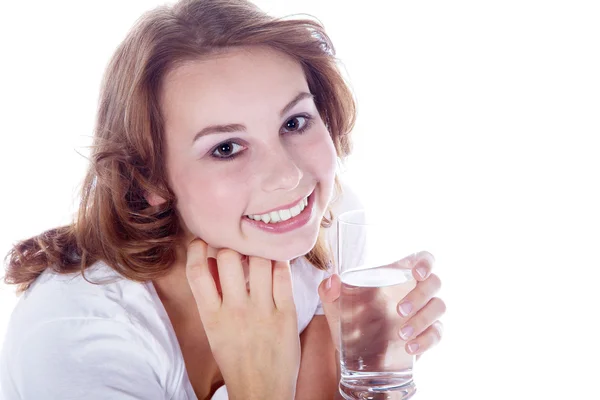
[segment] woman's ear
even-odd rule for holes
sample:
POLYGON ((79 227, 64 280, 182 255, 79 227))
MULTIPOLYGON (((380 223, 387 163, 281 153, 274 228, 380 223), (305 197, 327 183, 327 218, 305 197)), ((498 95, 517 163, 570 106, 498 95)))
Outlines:
POLYGON ((153 192, 148 192, 144 195, 148 203, 153 207, 164 203, 166 200, 157 194, 153 192))

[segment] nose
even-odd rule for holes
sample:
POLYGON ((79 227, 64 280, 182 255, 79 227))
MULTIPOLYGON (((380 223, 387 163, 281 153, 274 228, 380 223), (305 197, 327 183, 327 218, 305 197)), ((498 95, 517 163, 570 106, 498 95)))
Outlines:
POLYGON ((272 152, 266 157, 264 165, 265 168, 263 184, 263 190, 266 192, 273 192, 277 190, 283 190, 287 191, 295 189, 297 187, 303 176, 303 172, 296 164, 288 152, 284 149, 280 147, 277 150, 272 152))

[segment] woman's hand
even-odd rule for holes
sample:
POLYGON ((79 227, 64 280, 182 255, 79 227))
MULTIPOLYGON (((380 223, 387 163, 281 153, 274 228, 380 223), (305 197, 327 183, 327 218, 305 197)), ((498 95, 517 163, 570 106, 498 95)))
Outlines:
POLYGON ((416 286, 398 305, 397 310, 402 322, 399 334, 401 338, 407 341, 406 350, 410 353, 417 355, 417 359, 424 352, 436 345, 441 340, 443 327, 440 319, 446 310, 446 305, 440 298, 434 297, 441 288, 441 279, 431 271, 435 262, 434 256, 427 252, 420 252, 414 258, 412 273, 417 282, 416 286))
MULTIPOLYGON (((431 272, 435 259, 429 252, 420 252, 402 261, 412 263, 412 274, 417 282, 415 288, 395 305, 395 316, 397 320, 393 326, 394 332, 407 342, 405 346, 406 351, 419 357, 423 353, 438 343, 442 336, 442 323, 438 320, 445 312, 446 308, 445 304, 439 297, 434 297, 441 287, 441 282, 438 276, 431 272)), ((385 299, 376 291, 355 292, 360 297, 351 302, 355 304, 363 304, 370 315, 362 315, 354 309, 350 315, 344 315, 340 309, 339 299, 341 291, 341 281, 339 275, 333 274, 331 278, 331 287, 327 290, 327 278, 320 285, 318 290, 329 325, 333 341, 338 351, 340 346, 339 329, 340 323, 349 322, 366 330, 360 333, 363 340, 366 334, 369 338, 370 348, 375 355, 387 347, 386 340, 391 339, 380 333, 387 331, 389 319, 384 317, 388 312, 385 299)), ((344 337, 345 344, 351 343, 344 337)))
POLYGON ((299 370, 301 353, 289 262, 276 262, 251 255, 248 259, 249 288, 247 289, 242 262, 242 255, 230 249, 221 249, 216 252, 216 266, 213 258, 209 258, 207 254, 214 254, 214 250, 199 238, 188 245, 186 273, 212 352, 226 383, 230 399, 293 399, 299 370))

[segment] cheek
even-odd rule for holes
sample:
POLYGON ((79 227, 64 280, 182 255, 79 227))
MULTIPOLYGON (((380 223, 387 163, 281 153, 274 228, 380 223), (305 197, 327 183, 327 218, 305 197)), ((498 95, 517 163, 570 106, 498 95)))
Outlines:
POLYGON ((204 173, 194 172, 186 172, 175 177, 173 181, 173 188, 177 197, 177 208, 186 228, 195 235, 208 238, 205 234, 213 234, 224 226, 223 221, 229 215, 233 218, 239 218, 234 210, 243 209, 243 205, 239 201, 244 197, 239 195, 239 185, 232 184, 231 180, 221 179, 217 176, 208 176, 204 173))
POLYGON ((319 135, 315 135, 314 139, 307 143, 307 147, 303 151, 306 162, 307 168, 312 171, 317 179, 323 181, 333 180, 336 171, 337 163, 337 154, 332 140, 324 125, 322 130, 319 135))

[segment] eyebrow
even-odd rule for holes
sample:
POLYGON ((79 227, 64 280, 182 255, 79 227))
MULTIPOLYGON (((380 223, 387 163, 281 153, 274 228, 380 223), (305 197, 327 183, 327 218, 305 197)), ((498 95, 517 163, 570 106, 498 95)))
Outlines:
MULTIPOLYGON (((220 133, 230 133, 247 129, 243 124, 236 124, 216 125, 211 125, 204 128, 194 136, 192 143, 201 137, 211 134, 220 133)), ((282 117, 299 102, 304 99, 309 98, 314 98, 313 94, 306 92, 301 92, 280 111, 280 117, 282 117)))

